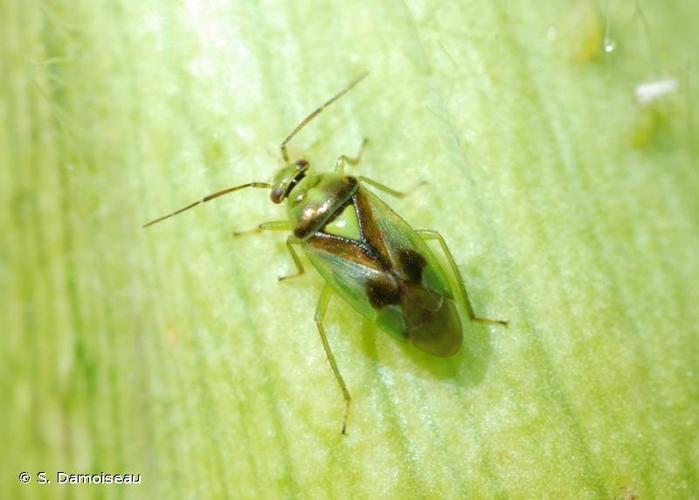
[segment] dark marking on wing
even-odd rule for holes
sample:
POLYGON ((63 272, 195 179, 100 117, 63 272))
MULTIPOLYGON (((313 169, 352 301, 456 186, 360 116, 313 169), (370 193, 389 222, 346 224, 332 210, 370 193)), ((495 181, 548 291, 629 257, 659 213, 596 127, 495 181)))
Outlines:
POLYGON ((364 194, 361 188, 351 197, 356 209, 361 233, 365 242, 375 253, 375 257, 382 265, 385 270, 391 270, 393 267, 391 263, 390 255, 386 247, 383 236, 374 216, 369 200, 364 194))
POLYGON ((411 249, 407 249, 400 249, 398 255, 402 269, 408 277, 407 282, 415 284, 419 284, 422 279, 422 272, 426 264, 425 258, 417 252, 411 249))
POLYGON ((369 280, 366 285, 367 296, 372 306, 376 309, 380 309, 388 305, 399 304, 401 299, 401 289, 394 281, 386 277, 382 277, 375 279, 369 280))
POLYGON ((323 232, 315 232, 307 241, 308 245, 333 255, 339 258, 381 271, 385 270, 381 263, 376 260, 374 251, 370 248, 362 241, 351 240, 343 237, 323 232))
POLYGON ((342 259, 382 272, 377 276, 367 280, 365 286, 366 296, 371 306, 377 310, 392 305, 399 305, 410 325, 422 325, 430 322, 432 317, 441 307, 442 297, 422 287, 423 270, 427 265, 426 259, 417 251, 410 248, 399 248, 392 261, 385 239, 368 198, 360 188, 348 201, 337 207, 336 212, 329 217, 325 225, 333 220, 350 204, 355 208, 360 229, 361 239, 355 240, 324 232, 322 229, 314 233, 306 240, 308 245, 342 259))

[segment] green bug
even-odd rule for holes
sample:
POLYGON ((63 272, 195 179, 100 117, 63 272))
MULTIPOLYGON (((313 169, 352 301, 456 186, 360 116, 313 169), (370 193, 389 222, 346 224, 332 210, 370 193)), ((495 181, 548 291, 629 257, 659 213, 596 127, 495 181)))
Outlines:
POLYGON ((470 320, 485 323, 507 325, 506 321, 479 317, 475 315, 454 258, 442 236, 437 231, 413 229, 364 185, 369 186, 401 199, 405 195, 364 176, 349 176, 344 173, 345 164, 358 164, 367 139, 355 157, 339 156, 333 173, 309 174, 309 163, 302 158, 290 163, 287 145, 296 134, 322 111, 365 78, 363 74, 301 121, 284 140, 280 147, 285 166, 278 171, 272 183, 254 182, 222 190, 144 225, 149 226, 201 204, 238 190, 250 187, 271 189, 271 200, 278 205, 286 199, 288 220, 261 223, 256 229, 235 235, 266 231, 292 231, 285 243, 297 269, 295 274, 279 278, 280 281, 302 275, 305 270, 294 246, 300 246, 309 260, 325 280, 315 314, 315 319, 326 354, 345 401, 342 434, 346 433, 351 397, 339 370, 325 333, 323 322, 331 296, 336 293, 358 312, 397 339, 411 343, 420 350, 437 357, 448 357, 457 353, 462 343, 462 325, 455 303, 457 299, 465 308, 470 320), (449 270, 457 285, 456 289, 451 285, 447 274, 426 244, 426 240, 437 240, 449 264, 449 270))

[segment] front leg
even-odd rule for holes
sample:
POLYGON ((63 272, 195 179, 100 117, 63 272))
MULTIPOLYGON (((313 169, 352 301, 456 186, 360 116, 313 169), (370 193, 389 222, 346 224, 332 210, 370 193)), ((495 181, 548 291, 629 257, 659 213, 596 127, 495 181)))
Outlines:
POLYGON ((349 157, 343 154, 337 159, 335 167, 335 172, 340 174, 344 174, 344 169, 347 164, 355 165, 360 162, 363 153, 365 148, 369 141, 367 138, 364 138, 359 150, 355 157, 349 157))
POLYGON ((252 234, 256 234, 265 231, 290 231, 294 228, 291 222, 287 220, 288 221, 270 221, 259 224, 255 229, 234 232, 233 235, 235 237, 252 234))

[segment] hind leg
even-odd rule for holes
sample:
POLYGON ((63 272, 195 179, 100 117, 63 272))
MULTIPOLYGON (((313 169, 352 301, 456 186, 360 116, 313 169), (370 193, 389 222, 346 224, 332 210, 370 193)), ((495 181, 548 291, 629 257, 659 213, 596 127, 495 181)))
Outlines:
POLYGON ((489 324, 495 324, 507 326, 508 322, 503 320, 480 317, 476 315, 470 300, 462 277, 457 266, 454 258, 444 239, 439 232, 432 230, 418 230, 417 233, 425 240, 437 240, 450 265, 451 271, 457 281, 462 301, 467 311, 469 318, 473 321, 489 324))

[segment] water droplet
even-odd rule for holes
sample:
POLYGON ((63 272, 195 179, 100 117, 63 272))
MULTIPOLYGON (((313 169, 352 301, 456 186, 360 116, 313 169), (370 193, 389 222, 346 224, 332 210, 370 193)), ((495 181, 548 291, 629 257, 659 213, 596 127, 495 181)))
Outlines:
POLYGON ((616 42, 613 40, 609 38, 605 38, 603 44, 604 42, 604 50, 606 53, 610 53, 614 51, 616 47, 616 42))

